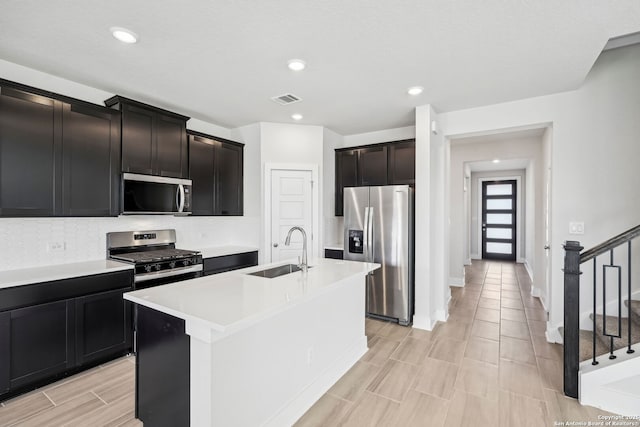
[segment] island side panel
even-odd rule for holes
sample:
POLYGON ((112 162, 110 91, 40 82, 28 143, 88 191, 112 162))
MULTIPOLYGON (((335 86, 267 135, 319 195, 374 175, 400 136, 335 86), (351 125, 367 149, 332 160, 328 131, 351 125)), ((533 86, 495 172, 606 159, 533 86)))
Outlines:
POLYGON ((289 309, 262 320, 247 328, 224 337, 214 338, 212 343, 207 344, 192 336, 192 369, 209 373, 209 390, 192 390, 192 416, 195 426, 291 425, 347 371, 367 350, 365 330, 365 280, 363 274, 340 281, 325 292, 307 299, 303 297, 289 309), (207 395, 210 400, 206 402, 193 396, 203 397, 207 395))
POLYGON ((190 338, 185 332, 185 321, 158 311, 137 304, 136 329, 137 350, 136 359, 136 417, 146 425, 161 427, 190 426, 190 338))

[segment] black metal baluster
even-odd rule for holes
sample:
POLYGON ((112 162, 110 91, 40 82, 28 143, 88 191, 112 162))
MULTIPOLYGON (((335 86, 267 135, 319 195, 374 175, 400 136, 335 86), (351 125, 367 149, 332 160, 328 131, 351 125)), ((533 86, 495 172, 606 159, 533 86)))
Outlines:
POLYGON ((631 257, 632 250, 631 239, 628 243, 628 346, 627 353, 630 354, 635 352, 631 347, 632 345, 631 339, 632 335, 631 327, 632 329, 631 312, 631 285, 632 263, 632 255, 631 257))
POLYGON ((596 359, 596 338, 597 340, 596 334, 597 330, 596 323, 596 308, 597 286, 597 268, 596 261, 597 257, 593 257, 593 314, 592 321, 593 319, 592 336, 592 365, 596 365, 599 363, 596 359))

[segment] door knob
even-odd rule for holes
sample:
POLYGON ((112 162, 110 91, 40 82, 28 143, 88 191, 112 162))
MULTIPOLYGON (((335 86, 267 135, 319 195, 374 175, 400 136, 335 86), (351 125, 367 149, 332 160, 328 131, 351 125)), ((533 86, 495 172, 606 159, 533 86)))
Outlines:
POLYGON ((278 243, 273 243, 273 247, 276 248, 278 247, 278 243))

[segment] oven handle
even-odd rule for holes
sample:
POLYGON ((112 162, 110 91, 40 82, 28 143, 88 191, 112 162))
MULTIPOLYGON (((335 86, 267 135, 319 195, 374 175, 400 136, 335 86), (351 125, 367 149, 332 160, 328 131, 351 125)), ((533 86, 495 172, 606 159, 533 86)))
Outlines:
POLYGON ((134 276, 134 283, 138 283, 158 278, 175 276, 193 272, 203 271, 203 264, 198 264, 192 266, 175 268, 170 270, 138 274, 134 276))

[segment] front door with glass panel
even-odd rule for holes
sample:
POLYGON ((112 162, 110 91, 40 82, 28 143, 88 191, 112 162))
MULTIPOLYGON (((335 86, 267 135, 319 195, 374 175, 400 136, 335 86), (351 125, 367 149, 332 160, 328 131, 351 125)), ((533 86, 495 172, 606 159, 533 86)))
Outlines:
POLYGON ((515 261, 516 255, 516 180, 506 180, 502 181, 482 181, 482 259, 511 260, 515 261))

